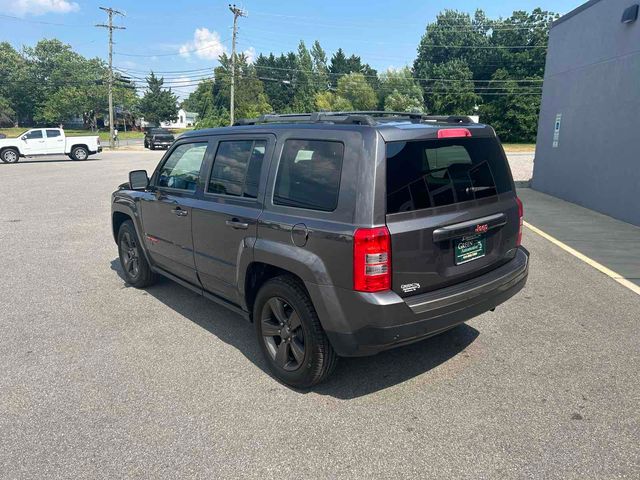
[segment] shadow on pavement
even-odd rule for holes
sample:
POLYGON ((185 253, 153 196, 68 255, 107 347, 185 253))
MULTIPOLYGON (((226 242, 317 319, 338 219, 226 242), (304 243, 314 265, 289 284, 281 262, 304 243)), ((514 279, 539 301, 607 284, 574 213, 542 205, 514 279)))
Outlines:
MULTIPOLYGON (((25 159, 20 159, 19 162, 10 165, 29 164, 35 164, 39 163, 43 164, 48 163, 84 163, 88 162, 99 161, 100 159, 99 157, 89 158, 81 161, 73 160, 67 157, 55 158, 48 158, 50 157, 40 158, 35 157, 31 158, 25 159)), ((0 162, 0 166, 4 164, 0 162)))
MULTIPOLYGON (((478 337, 479 331, 465 324, 463 324, 438 336, 407 346, 381 353, 373 357, 353 358, 341 358, 333 375, 324 383, 302 393, 312 392, 341 399, 354 399, 401 383, 427 372, 448 361, 466 349, 478 337)), ((173 310, 237 349, 256 366, 269 374, 269 370, 257 343, 253 325, 234 313, 161 276, 157 284, 146 289, 146 292, 173 310)), ((125 281, 119 260, 115 259, 111 263, 111 268, 125 281)))

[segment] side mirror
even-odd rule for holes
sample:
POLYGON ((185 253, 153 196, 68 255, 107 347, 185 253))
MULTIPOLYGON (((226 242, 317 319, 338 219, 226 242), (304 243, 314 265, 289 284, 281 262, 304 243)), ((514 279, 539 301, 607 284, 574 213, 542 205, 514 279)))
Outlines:
POLYGON ((149 183, 149 179, 146 170, 134 170, 129 173, 129 185, 132 190, 147 190, 149 183))
POLYGON ((27 136, 25 135, 21 137, 21 140, 25 141, 27 140, 27 136))

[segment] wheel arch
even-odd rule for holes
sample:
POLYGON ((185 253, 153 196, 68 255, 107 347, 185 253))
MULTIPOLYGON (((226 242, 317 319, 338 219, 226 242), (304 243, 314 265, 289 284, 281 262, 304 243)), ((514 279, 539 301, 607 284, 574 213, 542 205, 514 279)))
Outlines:
POLYGON ((78 144, 73 144, 70 148, 70 153, 72 153, 75 148, 82 147, 86 149, 88 154, 91 152, 91 151, 87 144, 81 143, 76 143, 78 144))
POLYGON ((19 157, 23 157, 24 156, 20 150, 18 146, 8 146, 4 147, 1 147, 0 150, 0 154, 1 156, 3 152, 7 150, 13 150, 17 152, 19 157))
POLYGON ((300 276, 293 272, 284 268, 272 264, 259 261, 253 261, 248 265, 244 280, 243 291, 245 304, 249 314, 250 320, 253 321, 252 315, 255 300, 260 289, 266 282, 275 277, 286 275, 291 277, 298 281, 301 286, 309 296, 309 294, 304 281, 300 276))

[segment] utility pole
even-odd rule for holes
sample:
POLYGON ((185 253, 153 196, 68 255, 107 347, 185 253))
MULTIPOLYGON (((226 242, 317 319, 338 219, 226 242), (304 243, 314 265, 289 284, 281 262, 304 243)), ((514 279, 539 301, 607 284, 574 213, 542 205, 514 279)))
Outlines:
POLYGON ((245 11, 235 5, 229 4, 229 10, 233 13, 234 17, 233 25, 232 44, 231 67, 232 72, 231 75, 230 100, 230 124, 233 125, 234 123, 235 111, 234 113, 235 105, 235 86, 236 64, 236 47, 237 25, 238 17, 246 17, 247 15, 245 11))
POLYGON ((108 13, 108 24, 97 24, 96 27, 105 28, 109 30, 109 68, 108 91, 109 116, 110 138, 110 146, 112 150, 114 147, 114 121, 113 98, 113 85, 114 81, 113 68, 113 30, 124 30, 125 27, 113 25, 113 14, 125 17, 125 14, 112 8, 104 7, 98 7, 108 13))

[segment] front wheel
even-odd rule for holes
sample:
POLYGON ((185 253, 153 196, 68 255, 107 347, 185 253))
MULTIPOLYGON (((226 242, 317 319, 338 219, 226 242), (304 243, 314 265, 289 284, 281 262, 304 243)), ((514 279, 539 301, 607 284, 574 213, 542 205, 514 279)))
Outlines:
POLYGON ((280 276, 266 282, 257 295, 253 311, 253 319, 259 344, 270 369, 279 380, 294 387, 307 388, 324 381, 332 372, 337 362, 337 357, 320 323, 314 307, 307 293, 299 281, 290 276, 280 276))
POLYGON ((149 149, 151 150, 155 150, 155 145, 153 143, 149 143, 149 149))
POLYGON ((17 163, 19 160, 19 153, 14 149, 6 149, 1 153, 0 158, 4 163, 17 163))
POLYGON ((131 285, 138 288, 143 288, 152 285, 156 280, 155 275, 150 268, 139 243, 132 221, 128 220, 122 223, 118 232, 118 243, 119 257, 126 281, 131 285))
POLYGON ((88 149, 82 146, 77 146, 72 148, 71 154, 71 158, 74 160, 79 161, 83 161, 87 159, 89 155, 88 149))

